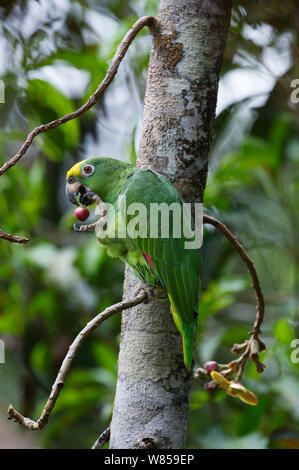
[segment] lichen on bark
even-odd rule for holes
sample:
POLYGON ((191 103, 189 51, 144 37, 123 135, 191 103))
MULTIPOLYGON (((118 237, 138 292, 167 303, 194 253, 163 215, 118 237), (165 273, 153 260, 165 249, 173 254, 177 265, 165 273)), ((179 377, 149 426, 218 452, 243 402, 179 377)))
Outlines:
POLYGON ((202 200, 207 173, 209 144, 211 140, 215 111, 221 61, 229 24, 230 12, 230 2, 222 1, 205 1, 165 0, 160 3, 157 27, 153 31, 154 38, 149 67, 145 100, 142 136, 139 149, 138 165, 152 167, 164 174, 174 182, 187 201, 202 200))

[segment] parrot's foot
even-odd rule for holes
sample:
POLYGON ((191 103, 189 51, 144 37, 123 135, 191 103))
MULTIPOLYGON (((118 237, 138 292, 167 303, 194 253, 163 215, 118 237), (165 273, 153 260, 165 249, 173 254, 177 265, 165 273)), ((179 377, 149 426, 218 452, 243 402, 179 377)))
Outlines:
POLYGON ((168 299, 168 294, 166 289, 162 287, 156 287, 154 291, 154 294, 156 298, 160 301, 163 301, 168 299))
POLYGON ((159 288, 160 287, 151 286, 145 283, 142 283, 140 287, 136 290, 135 295, 139 295, 144 290, 147 294, 147 299, 143 302, 145 303, 149 303, 152 299, 164 300, 168 298, 168 295, 165 289, 159 288))
POLYGON ((83 225, 77 226, 76 223, 73 225, 73 229, 78 232, 83 232, 87 231, 90 232, 95 231, 96 226, 97 222, 95 223, 90 224, 86 225, 83 225))

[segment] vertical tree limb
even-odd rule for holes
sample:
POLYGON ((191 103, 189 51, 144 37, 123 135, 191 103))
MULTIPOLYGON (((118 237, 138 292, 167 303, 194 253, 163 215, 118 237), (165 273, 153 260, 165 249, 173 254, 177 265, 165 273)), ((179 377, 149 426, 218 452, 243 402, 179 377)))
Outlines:
MULTIPOLYGON (((157 22, 153 30, 153 42, 148 73, 142 132, 138 155, 137 166, 151 168, 163 174, 173 181, 188 202, 202 201, 207 176, 209 147, 214 120, 220 68, 230 20, 231 0, 161 0, 157 22)), ((118 370, 118 379, 111 427, 110 448, 140 448, 145 446, 160 448, 181 448, 185 447, 191 378, 183 364, 182 342, 171 316, 168 302, 154 301, 149 304, 144 304, 123 314, 118 370)), ((127 266, 124 287, 124 299, 131 297, 139 282, 127 266)))

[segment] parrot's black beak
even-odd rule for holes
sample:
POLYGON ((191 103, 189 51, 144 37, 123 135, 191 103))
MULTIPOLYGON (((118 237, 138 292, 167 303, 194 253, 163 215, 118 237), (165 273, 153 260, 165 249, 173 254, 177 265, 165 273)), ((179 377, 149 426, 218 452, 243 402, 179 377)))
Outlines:
POLYGON ((94 202, 93 198, 94 194, 90 189, 78 181, 72 176, 68 178, 66 185, 66 195, 68 199, 71 203, 79 206, 79 203, 85 206, 89 206, 94 202))
POLYGON ((73 181, 71 176, 67 181, 66 186, 66 195, 68 199, 72 204, 79 205, 77 201, 77 198, 80 193, 79 191, 80 185, 81 184, 77 181, 73 181))

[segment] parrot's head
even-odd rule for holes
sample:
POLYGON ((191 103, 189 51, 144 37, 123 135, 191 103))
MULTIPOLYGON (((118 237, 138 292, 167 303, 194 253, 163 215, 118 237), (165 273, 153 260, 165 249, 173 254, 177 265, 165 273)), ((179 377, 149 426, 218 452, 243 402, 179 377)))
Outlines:
POLYGON ((97 195, 103 200, 109 189, 112 174, 110 161, 111 159, 103 157, 93 157, 95 158, 90 158, 77 163, 67 172, 66 181, 66 195, 70 202, 77 205, 89 206, 94 203, 93 195, 97 195))

